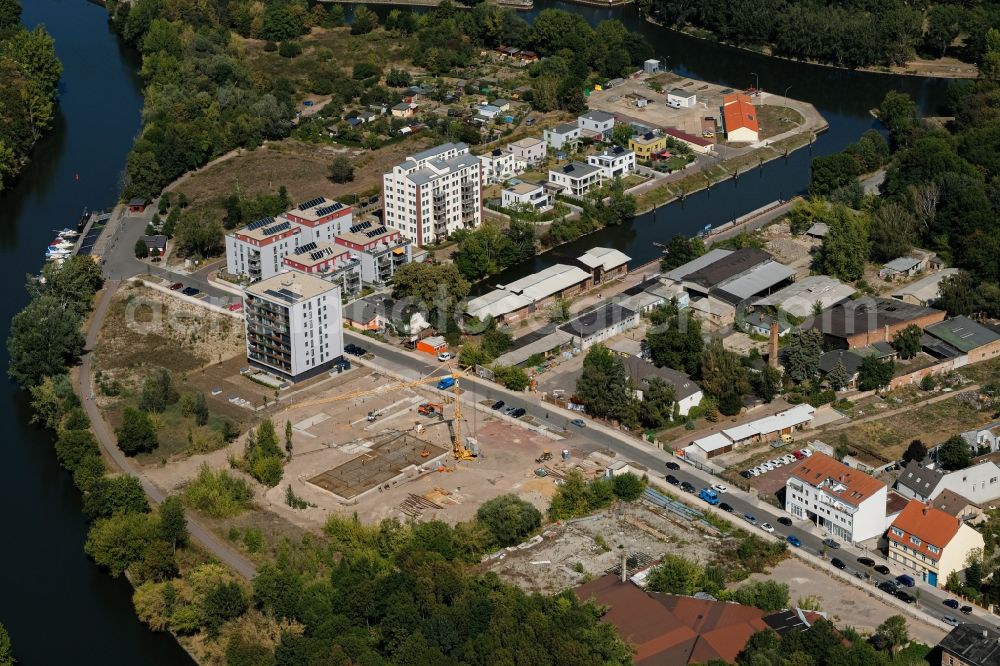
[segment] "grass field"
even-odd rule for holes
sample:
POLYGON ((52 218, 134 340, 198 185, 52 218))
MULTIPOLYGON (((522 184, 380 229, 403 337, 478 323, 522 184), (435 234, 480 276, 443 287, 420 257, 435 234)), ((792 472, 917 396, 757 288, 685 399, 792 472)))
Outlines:
POLYGON ((760 131, 760 139, 767 139, 796 128, 802 125, 804 119, 800 113, 793 108, 769 105, 760 105, 757 109, 760 131))

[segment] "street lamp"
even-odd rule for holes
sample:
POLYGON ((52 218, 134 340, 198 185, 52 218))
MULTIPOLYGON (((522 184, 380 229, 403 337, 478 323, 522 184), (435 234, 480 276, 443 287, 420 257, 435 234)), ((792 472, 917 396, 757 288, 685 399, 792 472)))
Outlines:
POLYGON ((790 89, 793 86, 789 85, 785 90, 783 96, 783 97, 787 98, 788 95, 787 94, 790 89))
POLYGON ((754 72, 749 73, 755 77, 755 92, 756 90, 758 97, 760 92, 759 79, 759 75, 754 72))

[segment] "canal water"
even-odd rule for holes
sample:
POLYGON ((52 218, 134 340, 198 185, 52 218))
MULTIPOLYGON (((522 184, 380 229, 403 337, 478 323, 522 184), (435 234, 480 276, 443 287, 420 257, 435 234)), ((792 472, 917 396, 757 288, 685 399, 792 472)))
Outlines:
MULTIPOLYGON (((26 666, 93 665, 175 665, 193 663, 170 635, 153 633, 138 621, 131 605, 131 588, 125 579, 112 579, 89 560, 83 551, 87 526, 81 513, 80 498, 69 476, 57 465, 50 433, 30 424, 30 408, 25 394, 8 381, 0 381, 0 420, 7 435, 0 439, 0 516, 3 527, 0 543, 0 620, 9 631, 18 661, 26 666)), ((39 271, 45 248, 57 229, 75 225, 84 207, 108 207, 115 202, 126 154, 140 125, 141 95, 137 55, 123 48, 109 29, 104 8, 81 0, 29 0, 23 4, 23 21, 30 27, 42 22, 55 37, 57 51, 64 65, 59 111, 54 130, 36 146, 32 162, 16 185, 0 197, 0 278, 6 295, 0 302, 1 337, 6 340, 10 318, 28 302, 24 275, 39 271)), ((0 350, 0 367, 7 369, 6 346, 0 350)))
MULTIPOLYGON (((87 527, 80 510, 80 499, 68 475, 58 468, 48 433, 30 424, 30 410, 25 394, 9 383, 0 385, 0 418, 8 430, 0 445, 5 474, 0 485, 0 513, 5 527, 0 552, 0 620, 10 632, 18 659, 24 664, 175 665, 191 662, 169 635, 150 632, 134 616, 127 581, 111 579, 82 553, 87 527)), ((0 196, 0 272, 8 294, 0 303, 1 334, 6 338, 10 319, 28 301, 21 287, 25 274, 37 272, 45 246, 56 230, 75 223, 83 208, 108 206, 115 200, 127 151, 140 126, 141 92, 136 54, 122 47, 108 27, 104 8, 79 0, 30 0, 24 4, 24 20, 30 27, 43 22, 52 34, 65 67, 56 129, 38 145, 30 165, 14 188, 0 196)), ((577 12, 593 22, 616 17, 645 35, 667 66, 684 75, 738 87, 746 87, 758 76, 762 89, 780 92, 791 86, 789 94, 812 102, 828 120, 831 128, 813 145, 812 156, 836 152, 875 124, 869 112, 891 88, 911 94, 926 112, 934 112, 944 99, 948 82, 927 79, 857 73, 773 59, 672 33, 642 21, 632 9, 612 10, 576 6, 550 0, 536 0, 534 13, 550 6, 577 12)), ((630 255, 636 264, 652 260, 659 253, 652 241, 664 242, 677 233, 694 234, 708 224, 717 225, 779 198, 786 198, 803 190, 808 180, 810 151, 805 149, 733 180, 615 228, 603 230, 516 267, 488 282, 501 284, 599 244, 618 248, 630 255)), ((6 349, 0 349, 0 365, 6 367, 6 349)))

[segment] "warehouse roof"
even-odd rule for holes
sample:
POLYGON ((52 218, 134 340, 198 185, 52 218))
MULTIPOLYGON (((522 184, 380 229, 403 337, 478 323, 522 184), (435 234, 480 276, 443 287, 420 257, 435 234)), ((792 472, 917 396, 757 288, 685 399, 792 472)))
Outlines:
POLYGON ((517 366, 523 363, 536 354, 545 354, 572 342, 572 335, 557 329, 557 330, 522 347, 509 351, 496 359, 495 364, 503 366, 517 366))
POLYGON ((947 268, 905 285, 890 295, 897 300, 903 300, 907 296, 922 303, 927 303, 938 298, 939 296, 941 282, 947 277, 951 277, 959 273, 959 269, 953 268, 947 268))
POLYGON ((734 304, 740 303, 763 292, 795 275, 795 270, 776 261, 768 261, 768 262, 755 266, 745 273, 720 285, 714 292, 716 297, 734 304))
POLYGON ((1000 334, 964 316, 958 316, 926 327, 925 331, 929 334, 966 353, 975 349, 994 342, 1000 339, 1000 334))
POLYGON ((841 303, 819 316, 813 318, 804 324, 804 328, 818 328, 823 334, 835 337, 848 337, 859 333, 877 330, 889 326, 916 320, 930 314, 938 313, 943 317, 943 312, 930 308, 889 299, 866 297, 841 303))
POLYGON ((572 335, 582 338, 588 337, 635 316, 635 312, 616 303, 607 303, 598 308, 583 314, 558 328, 572 335))
POLYGON ((664 275, 675 282, 682 280, 688 275, 708 266, 733 253, 732 250, 718 248, 709 251, 700 257, 694 259, 671 270, 664 275))
POLYGON ((732 428, 724 429, 722 433, 735 443, 754 436, 767 434, 793 427, 798 426, 810 421, 816 409, 810 405, 803 403, 773 415, 738 425, 732 428))
POLYGON ((892 271, 899 272, 904 272, 919 266, 922 260, 918 258, 906 256, 897 258, 885 263, 883 267, 892 271))
POLYGON ((578 258, 578 261, 591 268, 601 267, 605 271, 616 268, 630 261, 631 257, 618 250, 612 248, 596 247, 589 250, 578 258))
POLYGON ((771 255, 763 250, 756 248, 742 248, 728 255, 685 276, 684 281, 695 283, 707 288, 714 287, 771 260, 771 255))
POLYGON ((575 285, 588 281, 592 277, 589 273, 578 267, 561 264, 556 264, 539 272, 525 277, 506 285, 498 285, 499 288, 524 296, 534 301, 539 301, 575 285))
POLYGON ((754 306, 765 306, 778 308, 797 317, 806 317, 813 313, 816 302, 820 304, 824 310, 854 294, 855 289, 834 278, 823 275, 812 275, 803 278, 769 295, 754 302, 754 306))
POLYGON ((715 433, 691 442, 690 443, 698 447, 707 453, 724 448, 733 446, 733 442, 722 433, 715 433))
POLYGON ((488 317, 500 317, 528 306, 533 302, 529 298, 501 289, 497 289, 469 301, 466 307, 466 313, 471 317, 475 317, 482 320, 488 317))

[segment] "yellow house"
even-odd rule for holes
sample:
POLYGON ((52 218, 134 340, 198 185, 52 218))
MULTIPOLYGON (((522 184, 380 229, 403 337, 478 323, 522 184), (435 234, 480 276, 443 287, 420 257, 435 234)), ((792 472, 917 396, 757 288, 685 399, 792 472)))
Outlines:
POLYGON ((889 559, 914 571, 914 578, 936 587, 944 587, 949 574, 963 570, 969 554, 974 550, 984 548, 984 540, 981 534, 955 517, 946 512, 912 499, 894 521, 887 534, 889 546, 888 553, 889 559))
POLYGON ((629 148, 635 152, 637 159, 651 159, 652 155, 659 153, 665 150, 667 145, 665 136, 658 136, 650 133, 640 136, 633 136, 629 141, 629 148))

